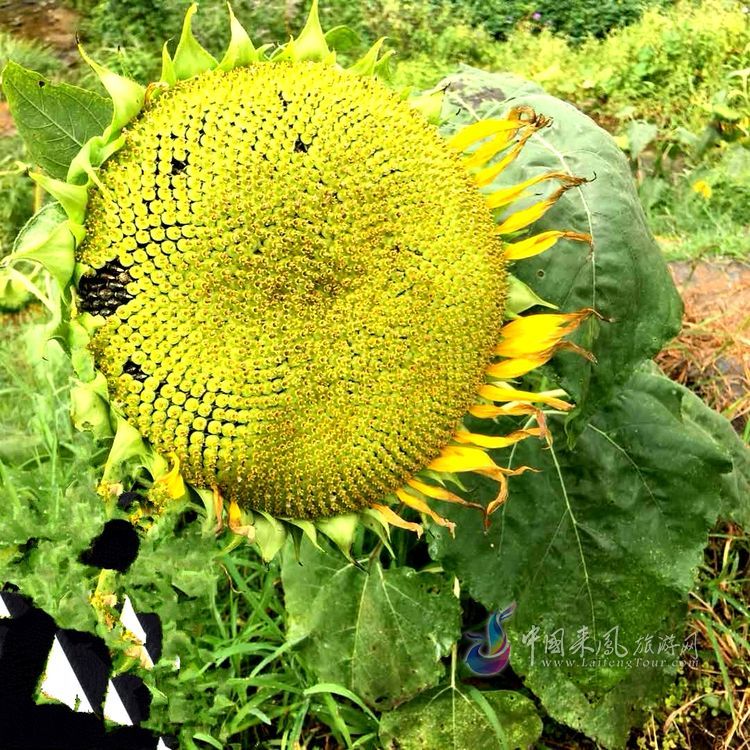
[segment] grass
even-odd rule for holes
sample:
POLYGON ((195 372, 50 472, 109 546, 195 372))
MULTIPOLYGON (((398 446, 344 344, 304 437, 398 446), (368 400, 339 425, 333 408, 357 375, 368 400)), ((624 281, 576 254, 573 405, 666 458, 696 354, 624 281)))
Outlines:
POLYGON ((708 748, 724 750, 750 747, 750 580, 750 535, 730 523, 716 529, 711 535, 704 562, 689 604, 688 636, 694 635, 697 648, 697 663, 693 666, 684 666, 671 694, 660 708, 652 713, 637 744, 638 748, 653 750, 681 750, 685 748, 708 748))
POLYGON ((335 699, 336 686, 317 686, 285 641, 284 614, 277 566, 267 568, 245 547, 242 551, 220 556, 216 560, 222 571, 223 579, 216 593, 208 620, 202 623, 202 632, 187 657, 177 691, 169 690, 174 713, 185 712, 190 724, 206 723, 206 731, 198 731, 182 738, 187 747, 282 748, 323 745, 363 747, 372 739, 377 728, 371 716, 345 700, 335 699))
MULTIPOLYGON (((266 568, 246 548, 241 552, 224 555, 217 560, 224 574, 224 584, 217 593, 211 630, 202 636, 200 645, 206 649, 204 664, 195 666, 193 672, 202 693, 213 693, 213 699, 197 706, 210 716, 220 713, 226 716, 208 744, 223 748, 228 745, 236 748, 318 746, 367 747, 376 736, 377 726, 371 714, 337 695, 344 689, 329 685, 318 685, 296 657, 285 638, 283 604, 277 567, 266 568)), ((191 703, 190 712, 197 708, 191 703)))
POLYGON ((19 136, 0 136, 0 258, 8 254, 12 247, 13 241, 18 231, 33 213, 34 201, 34 188, 32 180, 28 177, 24 165, 25 151, 19 136))
POLYGON ((747 225, 725 220, 722 216, 708 218, 706 222, 698 226, 692 231, 683 224, 675 220, 672 212, 657 216, 651 220, 651 226, 664 256, 668 261, 689 260, 703 260, 707 261, 724 258, 734 258, 742 261, 750 258, 750 229, 747 225))
POLYGON ((21 38, 6 31, 0 29, 0 71, 4 68, 9 59, 25 67, 30 67, 45 75, 52 75, 58 72, 61 64, 59 58, 43 43, 21 38))
POLYGON ((657 147, 648 156, 654 167, 644 169, 643 158, 638 158, 636 171, 640 196, 652 230, 659 240, 668 259, 712 258, 718 256, 745 258, 750 255, 750 150, 737 143, 719 141, 714 147, 701 154, 678 152, 678 157, 670 159, 667 155, 675 146, 657 147))

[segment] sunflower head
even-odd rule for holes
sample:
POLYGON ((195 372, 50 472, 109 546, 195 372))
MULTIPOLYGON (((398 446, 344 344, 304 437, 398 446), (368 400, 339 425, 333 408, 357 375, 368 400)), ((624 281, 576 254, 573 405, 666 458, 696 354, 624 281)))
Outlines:
POLYGON ((9 263, 35 261, 50 268, 63 289, 66 338, 80 380, 74 392, 75 420, 115 436, 102 484, 105 494, 120 492, 129 461, 147 469, 152 506, 195 491, 220 515, 224 498, 229 501, 228 525, 261 545, 267 557, 277 550, 287 528, 326 532, 345 549, 358 519, 385 535, 390 523, 421 531, 420 525, 403 520, 392 506, 409 506, 442 525, 452 526, 432 508, 433 501, 473 503, 458 493, 461 472, 483 473, 498 482, 497 500, 481 510, 488 516, 505 498, 508 472, 495 463, 489 451, 545 432, 541 407, 570 408, 557 394, 527 392, 510 383, 548 360, 589 311, 518 316, 537 300, 509 271, 510 262, 544 251, 561 238, 588 241, 587 236, 561 230, 517 238, 579 179, 563 173, 542 173, 520 185, 492 189, 496 178, 547 120, 520 107, 501 119, 479 121, 446 141, 430 116, 440 92, 424 98, 394 91, 383 80, 382 40, 350 68, 341 67, 328 47, 314 5, 300 37, 272 51, 256 49, 230 10, 231 44, 218 62, 191 35, 192 6, 174 55, 164 45, 162 80, 144 88, 88 60, 113 98, 114 118, 105 131, 88 142, 71 164, 66 182, 35 176, 66 211, 42 244, 19 249, 9 263), (467 414, 486 420, 521 414, 527 422, 506 436, 477 434, 466 427, 467 414), (561 185, 553 195, 518 212, 508 208, 531 187, 549 179, 561 185))
POLYGON ((91 269, 78 280, 79 308, 104 319, 89 345, 110 387, 111 399, 158 451, 177 453, 186 479, 199 486, 217 485, 228 499, 278 515, 309 518, 362 509, 396 488, 441 452, 481 385, 502 319, 506 286, 501 242, 483 199, 461 161, 423 117, 376 79, 359 77, 320 62, 281 62, 206 73, 169 88, 130 126, 126 144, 101 170, 101 187, 89 201, 86 238, 77 259, 91 269), (431 187, 440 185, 439 202, 431 187))

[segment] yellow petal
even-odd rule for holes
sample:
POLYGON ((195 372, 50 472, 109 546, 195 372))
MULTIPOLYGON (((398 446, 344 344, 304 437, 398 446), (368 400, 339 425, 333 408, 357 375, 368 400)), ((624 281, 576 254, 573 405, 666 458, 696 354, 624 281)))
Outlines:
POLYGON ((439 525, 448 528, 453 536, 455 529, 455 524, 436 513, 425 501, 412 495, 402 488, 398 488, 396 492, 397 497, 407 506, 427 515, 439 525))
POLYGON ((414 478, 407 481, 407 485, 423 495, 443 501, 462 505, 468 507, 476 508, 484 512, 484 508, 481 504, 464 500, 463 498, 441 487, 424 483, 414 478))
MULTIPOLYGON (((513 109, 509 115, 510 119, 517 119, 523 127, 523 131, 511 151, 498 162, 487 166, 475 175, 476 184, 481 187, 490 184, 511 163, 515 160, 527 141, 539 130, 547 126, 552 120, 536 114, 530 107, 519 107, 513 109)), ((518 133, 514 132, 506 138, 504 143, 498 142, 492 153, 482 153, 483 159, 468 159, 467 166, 478 166, 503 150, 509 145, 508 141, 518 133)))
POLYGON ((434 471, 452 473, 468 472, 497 469, 496 465, 486 451, 476 447, 456 446, 451 445, 444 448, 440 455, 429 464, 427 468, 434 471))
POLYGON ((454 436, 454 441, 489 449, 494 449, 505 448, 529 437, 541 435, 541 429, 537 427, 515 431, 504 436, 489 436, 462 430, 456 432, 454 436))
POLYGON ((511 214, 496 230, 498 234, 509 234, 527 227, 539 219, 568 189, 578 186, 587 181, 586 178, 577 177, 564 173, 555 173, 562 182, 562 186, 547 198, 520 211, 511 214))
POLYGON ((492 419, 505 416, 517 416, 531 414, 539 415, 543 413, 536 407, 530 404, 524 403, 519 404, 508 404, 499 406, 488 404, 476 404, 471 406, 468 411, 474 416, 481 419, 492 419))
MULTIPOLYGON (((485 164, 508 147, 517 133, 517 129, 513 129, 499 134, 480 146, 476 150, 465 157, 465 168, 471 169, 485 164)), ((518 153, 519 147, 528 139, 528 135, 514 147, 514 152, 518 153)), ((504 166, 496 171, 498 175, 502 170, 512 159, 506 161, 507 157, 503 161, 505 162, 504 166)), ((487 167, 477 175, 481 174, 495 167, 487 167)))
POLYGON ((411 477, 407 482, 408 485, 425 496, 449 502, 460 503, 462 504, 466 502, 461 498, 453 493, 442 487, 427 484, 411 477))
POLYGON ((486 371, 488 375, 501 379, 509 379, 519 377, 535 369, 548 361, 549 358, 543 353, 538 355, 529 357, 519 357, 502 361, 488 366, 486 371))
POLYGON ((223 528, 223 497, 217 485, 212 485, 212 494, 214 515, 216 519, 217 524, 215 528, 215 533, 219 533, 223 528))
POLYGON ((256 535, 256 531, 255 527, 249 524, 243 523, 242 513, 236 501, 231 501, 229 506, 228 517, 228 525, 231 531, 236 534, 247 538, 251 543, 255 541, 256 535))
POLYGON ((508 499, 508 479, 503 475, 498 475, 497 477, 493 477, 499 482, 499 487, 497 496, 487 504, 485 511, 485 518, 484 520, 485 528, 489 526, 489 516, 508 499))
POLYGON ((156 483, 164 484, 169 497, 174 499, 182 497, 186 491, 184 480, 180 472, 180 461, 176 454, 171 454, 170 457, 174 462, 172 468, 165 474, 157 479, 156 483))
MULTIPOLYGON (((526 142, 536 130, 529 130, 518 139, 511 151, 495 164, 491 164, 478 171, 475 175, 475 180, 478 187, 483 187, 493 182, 498 176, 503 171, 515 160, 523 148, 526 142)), ((494 152, 498 153, 503 149, 499 149, 494 152)))
POLYGON ((547 180, 556 179, 560 179, 565 180, 570 177, 567 173, 552 171, 554 172, 543 173, 516 185, 511 186, 499 189, 487 196, 487 203, 490 209, 495 209, 509 204, 516 200, 528 188, 547 180))
POLYGON ((539 471, 527 466, 522 466, 512 470, 496 466, 495 470, 484 470, 477 473, 485 475, 499 483, 498 494, 485 508, 485 517, 484 522, 485 528, 489 527, 490 522, 489 517, 494 512, 507 500, 508 494, 508 476, 516 476, 524 473, 527 471, 539 471))
POLYGON ((525 228, 540 219, 546 212, 561 196, 565 192, 565 188, 560 188, 548 198, 538 202, 524 209, 514 212, 504 221, 498 226, 496 232, 499 234, 510 234, 525 228))
POLYGON ((422 525, 406 521, 399 516, 388 506, 382 504, 374 503, 370 506, 381 514, 388 524, 393 526, 415 532, 419 539, 423 532, 422 525))
POLYGON ((462 152, 471 145, 490 136, 505 132, 517 130, 524 122, 515 118, 513 119, 489 119, 479 121, 465 127, 447 141, 448 146, 459 152, 462 152))
POLYGON ((232 501, 229 506, 229 510, 228 514, 229 518, 229 523, 230 527, 234 528, 238 526, 242 523, 242 517, 240 508, 236 501, 232 501))
POLYGON ((544 393, 538 393, 523 391, 504 386, 485 384, 479 390, 479 396, 495 402, 506 402, 517 401, 535 403, 543 403, 560 410, 569 410, 573 408, 573 405, 554 396, 544 393))
POLYGON ((505 246, 505 257, 509 260, 519 260, 534 256, 542 253, 554 246, 560 238, 563 238, 585 242, 591 244, 592 240, 591 236, 587 234, 574 232, 567 232, 556 230, 550 230, 532 236, 523 240, 514 243, 510 243, 505 246))
POLYGON ((574 313, 543 313, 520 317, 503 326, 501 333, 502 340, 494 350, 495 354, 506 357, 532 357, 536 355, 553 354, 549 350, 553 348, 562 338, 576 329, 581 322, 593 313, 592 309, 588 308, 574 313))
POLYGON ((551 441, 551 437, 548 431, 544 412, 537 407, 527 403, 511 403, 499 406, 486 404, 476 404, 469 408, 469 413, 478 418, 483 419, 494 419, 499 417, 516 416, 523 416, 530 415, 534 417, 539 429, 539 436, 551 441))

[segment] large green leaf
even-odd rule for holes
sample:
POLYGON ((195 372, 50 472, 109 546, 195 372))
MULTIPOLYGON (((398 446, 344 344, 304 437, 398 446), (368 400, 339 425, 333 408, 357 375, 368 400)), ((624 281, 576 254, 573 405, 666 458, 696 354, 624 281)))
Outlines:
MULTIPOLYGON (((517 601, 517 610, 507 626, 512 647, 511 664, 542 701, 550 714, 610 747, 622 747, 631 727, 639 722, 643 708, 671 679, 682 642, 687 595, 722 500, 723 480, 733 465, 727 453, 682 415, 686 391, 662 376, 639 371, 590 421, 572 451, 564 448, 560 439, 549 450, 531 439, 496 457, 505 464, 534 466, 542 471, 514 478, 509 500, 496 514, 486 535, 476 514, 453 506, 444 509, 457 523, 456 540, 437 532, 430 553, 461 579, 473 597, 492 610, 517 601), (565 655, 545 654, 545 638, 563 628, 565 655), (598 652, 569 653, 584 627, 598 652), (654 651, 675 639, 677 654, 635 653, 651 637, 654 651), (656 665, 636 662, 643 656, 665 661, 656 665)), ((556 420, 552 431, 559 439, 563 424, 556 420)), ((495 491, 481 483, 474 489, 479 493, 495 491)))
POLYGON ((381 717, 380 736, 386 750, 454 750, 468 748, 486 750, 525 750, 540 738, 542 723, 532 702, 521 694, 511 691, 492 691, 480 692, 474 688, 460 685, 452 686, 448 685, 427 692, 381 717))
MULTIPOLYGON (((449 79, 446 98, 447 132, 471 120, 503 115, 511 106, 526 105, 553 120, 552 125, 532 137, 517 160, 501 174, 495 186, 515 184, 539 173, 556 170, 588 178, 592 181, 570 191, 532 227, 532 233, 560 227, 590 234, 593 239, 592 249, 579 242, 562 242, 547 253, 515 263, 514 273, 544 299, 567 311, 593 306, 607 321, 589 320, 576 339, 596 356, 597 364, 567 352, 557 356, 552 364, 557 379, 578 403, 576 431, 617 386, 625 382, 638 364, 654 355, 679 330, 681 303, 665 264, 647 226, 626 159, 611 137, 572 105, 551 96, 516 77, 465 68, 449 79)), ((525 203, 532 203, 553 190, 554 185, 534 191, 525 203)))
POLYGON ((72 160, 91 137, 102 134, 112 120, 112 106, 111 101, 95 93, 67 84, 54 84, 36 72, 28 70, 11 61, 2 72, 2 83, 16 126, 26 145, 31 159, 52 176, 59 179, 65 179, 72 160))
POLYGON ((746 529, 750 529, 750 449, 740 438, 729 421, 705 404, 693 393, 684 388, 683 409, 683 418, 710 437, 716 444, 730 456, 733 462, 733 470, 722 477, 721 492, 723 501, 720 511, 722 518, 734 521, 746 529))
POLYGON ((447 579, 441 575, 417 572, 407 567, 384 569, 376 560, 364 568, 357 567, 340 554, 316 549, 306 538, 301 545, 299 561, 287 550, 282 563, 282 577, 289 620, 289 640, 298 642, 304 660, 318 675, 321 681, 338 683, 351 689, 375 708, 388 708, 435 685, 443 676, 444 668, 440 661, 460 635, 460 608, 447 579))

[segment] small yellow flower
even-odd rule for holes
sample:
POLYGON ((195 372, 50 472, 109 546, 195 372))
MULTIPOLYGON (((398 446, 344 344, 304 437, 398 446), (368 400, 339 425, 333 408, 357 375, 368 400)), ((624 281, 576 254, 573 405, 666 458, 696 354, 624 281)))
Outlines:
POLYGON ((693 191, 700 195, 700 196, 706 200, 710 199, 712 195, 712 189, 710 185, 704 180, 698 180, 692 184, 693 191))

